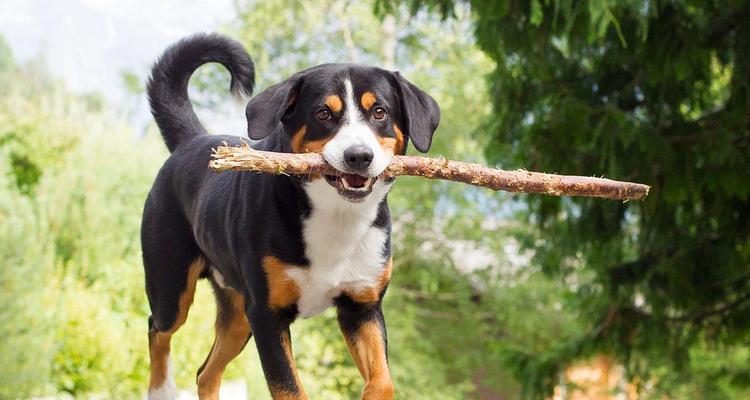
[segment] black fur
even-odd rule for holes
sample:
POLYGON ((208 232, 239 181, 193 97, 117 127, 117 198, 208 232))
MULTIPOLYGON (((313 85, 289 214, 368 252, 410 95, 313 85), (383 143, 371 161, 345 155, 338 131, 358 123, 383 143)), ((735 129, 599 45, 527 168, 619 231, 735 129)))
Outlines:
POLYGON ((440 109, 435 100, 417 87, 405 79, 399 74, 395 72, 398 82, 398 86, 401 96, 404 119, 407 121, 406 132, 414 144, 415 148, 422 152, 427 152, 431 145, 433 133, 437 128, 440 118, 440 109))
MULTIPOLYGON (((221 35, 194 35, 168 48, 155 65, 148 86, 148 94, 153 114, 171 154, 160 170, 146 201, 141 231, 147 294, 152 313, 149 322, 151 330, 168 331, 175 323, 180 295, 186 288, 188 265, 200 255, 207 260, 209 270, 216 269, 223 277, 226 285, 244 295, 247 312, 268 384, 298 392, 281 346, 281 335, 286 334, 297 313, 295 304, 284 310, 272 310, 267 303, 269 289, 261 261, 269 254, 289 264, 308 266, 303 236, 303 224, 313 207, 303 188, 303 178, 247 172, 214 173, 207 168, 212 149, 225 142, 237 146, 242 140, 236 136, 209 136, 193 111, 187 92, 188 79, 195 69, 206 62, 220 62, 232 73, 232 91, 252 92, 254 80, 253 63, 240 44, 221 35)), ((254 144, 254 148, 280 152, 291 152, 290 139, 302 126, 306 127, 308 140, 318 140, 334 135, 340 122, 334 118, 327 122, 314 121, 313 115, 324 94, 342 90, 340 77, 348 76, 357 88, 365 87, 377 94, 378 100, 392 111, 387 120, 372 123, 383 136, 394 137, 393 124, 401 125, 419 150, 427 151, 439 119, 439 109, 434 100, 399 75, 378 68, 347 64, 326 64, 303 71, 257 95, 247 104, 248 136, 263 140, 254 144)), ((385 327, 379 301, 365 306, 342 294, 335 302, 339 309, 339 320, 345 333, 354 331, 363 321, 377 319, 384 332, 385 327)), ((385 198, 372 224, 388 233, 383 255, 390 256, 390 216, 385 198)), ((220 295, 218 304, 227 303, 220 295)))
POLYGON ((296 103, 296 96, 302 83, 301 77, 295 76, 283 82, 273 85, 265 90, 253 99, 248 105, 246 109, 246 115, 248 122, 248 136, 252 139, 259 140, 280 129, 279 125, 293 110, 296 103))
POLYGON ((239 96, 252 94, 254 85, 254 65, 242 45, 235 41, 215 34, 195 35, 184 39, 167 49, 153 67, 147 90, 152 113, 163 135, 166 144, 170 152, 174 151, 179 143, 185 139, 207 133, 194 113, 187 91, 190 76, 201 65, 212 62, 220 63, 231 72, 230 92, 239 96))

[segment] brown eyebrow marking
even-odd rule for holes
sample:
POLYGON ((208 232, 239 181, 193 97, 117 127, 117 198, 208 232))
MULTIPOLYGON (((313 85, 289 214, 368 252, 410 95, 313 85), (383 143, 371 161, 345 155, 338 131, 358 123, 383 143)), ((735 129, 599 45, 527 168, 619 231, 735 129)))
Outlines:
POLYGON ((377 100, 375 95, 371 92, 367 91, 368 92, 364 92, 361 98, 361 104, 364 109, 368 111, 370 110, 376 101, 377 100))
POLYGON ((341 98, 337 95, 330 95, 326 97, 324 102, 326 106, 328 106, 330 110, 337 113, 341 111, 343 107, 343 104, 341 98))

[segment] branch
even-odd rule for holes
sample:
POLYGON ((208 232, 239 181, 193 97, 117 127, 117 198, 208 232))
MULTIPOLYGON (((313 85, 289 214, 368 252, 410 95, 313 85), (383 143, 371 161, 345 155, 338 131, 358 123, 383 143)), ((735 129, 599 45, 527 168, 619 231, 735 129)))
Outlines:
POLYGON ((731 302, 720 305, 713 309, 706 310, 692 314, 673 317, 667 317, 671 320, 681 322, 700 322, 706 319, 722 315, 743 304, 750 301, 750 291, 740 296, 731 302))
MULTIPOLYGON (((643 200, 647 195, 650 187, 642 184, 615 181, 601 178, 559 175, 531 172, 523 170, 509 171, 485 167, 477 164, 449 160, 442 158, 431 158, 412 156, 394 156, 382 176, 389 178, 398 176, 407 175, 460 182, 491 189, 512 192, 537 193, 558 196, 580 196, 622 200, 643 200)), ((331 175, 344 174, 330 166, 319 153, 278 153, 255 150, 245 144, 238 147, 220 146, 214 150, 209 166, 215 171, 220 172, 229 170, 240 171, 255 171, 275 174, 302 175, 322 174, 331 175)))

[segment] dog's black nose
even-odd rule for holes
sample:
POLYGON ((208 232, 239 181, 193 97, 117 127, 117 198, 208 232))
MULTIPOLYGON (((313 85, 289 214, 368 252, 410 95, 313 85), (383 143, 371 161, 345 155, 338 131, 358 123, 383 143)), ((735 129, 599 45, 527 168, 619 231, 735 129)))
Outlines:
POLYGON ((364 145, 354 145, 344 151, 344 160, 347 166, 352 169, 359 172, 368 168, 372 161, 374 156, 372 149, 364 145))

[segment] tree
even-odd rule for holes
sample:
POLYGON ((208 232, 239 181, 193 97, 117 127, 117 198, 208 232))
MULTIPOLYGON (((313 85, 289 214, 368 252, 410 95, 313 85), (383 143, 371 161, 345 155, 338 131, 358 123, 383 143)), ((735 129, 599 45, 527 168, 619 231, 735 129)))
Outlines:
MULTIPOLYGON (((572 359, 603 350, 617 355, 627 366, 632 380, 654 386, 653 393, 679 393, 685 389, 708 396, 732 396, 733 390, 747 390, 750 373, 747 351, 740 350, 750 339, 750 49, 750 1, 572 1, 520 0, 504 2, 476 0, 470 3, 478 45, 496 64, 488 79, 494 112, 487 122, 494 128, 485 152, 489 159, 507 166, 568 174, 599 175, 653 185, 648 199, 642 203, 617 203, 594 200, 525 196, 528 220, 538 225, 542 239, 528 245, 536 251, 534 259, 547 273, 569 281, 575 294, 565 302, 569 310, 589 318, 588 332, 564 345, 557 354, 518 355, 518 362, 548 372, 539 376, 519 367, 518 376, 536 391, 549 389, 559 367, 572 359), (702 363, 708 356, 730 351, 745 362, 702 363)), ((457 2, 444 0, 406 1, 415 12, 424 6, 450 18, 457 2)), ((381 12, 391 10, 394 2, 378 2, 381 12)))

